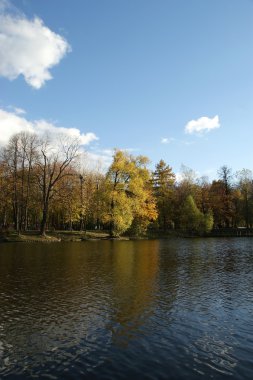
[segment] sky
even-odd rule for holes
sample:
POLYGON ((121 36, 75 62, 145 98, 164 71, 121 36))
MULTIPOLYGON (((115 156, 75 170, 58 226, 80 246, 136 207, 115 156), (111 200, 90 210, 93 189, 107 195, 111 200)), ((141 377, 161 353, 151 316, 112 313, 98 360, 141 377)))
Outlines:
POLYGON ((5 144, 12 133, 27 130, 41 133, 45 131, 60 132, 79 138, 90 159, 100 159, 108 166, 113 148, 125 149, 135 155, 143 154, 150 158, 152 169, 161 158, 178 173, 182 164, 195 170, 199 176, 208 175, 211 179, 217 177, 217 170, 223 165, 228 165, 235 172, 243 168, 253 169, 253 0, 21 0, 0 0, 0 144, 5 144))

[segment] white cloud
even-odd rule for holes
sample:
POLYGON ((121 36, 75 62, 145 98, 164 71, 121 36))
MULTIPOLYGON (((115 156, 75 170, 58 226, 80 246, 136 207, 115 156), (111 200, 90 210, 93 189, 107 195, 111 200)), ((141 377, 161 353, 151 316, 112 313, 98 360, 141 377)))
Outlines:
POLYGON ((0 144, 6 144, 11 136, 22 131, 33 133, 34 132, 34 128, 33 124, 24 118, 14 113, 5 111, 5 110, 0 109, 0 144))
POLYGON ((95 170, 99 168, 102 172, 106 172, 111 164, 112 162, 113 156, 114 155, 109 153, 110 150, 109 149, 105 151, 108 151, 107 153, 102 151, 100 152, 93 152, 89 151, 85 152, 83 167, 86 167, 86 169, 95 170))
POLYGON ((115 151, 113 150, 115 149, 110 149, 111 148, 107 149, 103 149, 98 152, 103 156, 112 157, 115 151))
POLYGON ((55 126, 55 125, 44 120, 39 120, 34 122, 34 126, 36 131, 40 134, 49 133, 52 135, 58 135, 60 134, 79 139, 81 145, 87 145, 91 142, 95 140, 98 140, 98 138, 94 133, 90 132, 89 132, 85 134, 81 133, 79 129, 75 128, 68 128, 55 126))
MULTIPOLYGON (((60 135, 64 135, 75 138, 79 139, 81 145, 87 145, 94 141, 99 139, 94 133, 90 132, 83 134, 79 129, 75 128, 70 128, 60 127, 48 122, 44 120, 32 121, 27 120, 25 117, 20 115, 20 109, 17 109, 16 112, 9 112, 0 108, 0 144, 3 145, 7 143, 10 137, 14 134, 24 131, 32 133, 36 133, 40 135, 47 133, 56 138, 60 135)), ((26 112, 22 110, 23 113, 26 112)))
POLYGON ((177 184, 178 183, 182 182, 183 178, 182 173, 181 172, 176 172, 175 174, 177 184))
POLYGON ((161 141, 162 144, 168 144, 176 140, 173 138, 162 138, 161 141))
MULTIPOLYGON (((99 168, 102 172, 106 172, 111 164, 112 164, 113 158, 114 152, 115 154, 115 149, 111 148, 104 149, 100 149, 96 146, 92 146, 90 150, 85 152, 83 167, 86 167, 87 169, 91 169, 95 170, 99 168)), ((118 148, 125 152, 130 153, 138 151, 138 149, 134 148, 118 148)))
POLYGON ((12 106, 8 106, 7 109, 10 109, 8 110, 12 111, 17 115, 25 115, 26 113, 27 112, 23 109, 18 107, 12 106))
POLYGON ((185 127, 185 133, 192 134, 196 133, 197 134, 201 134, 207 132, 209 132, 214 129, 220 128, 219 116, 217 115, 212 118, 204 117, 202 117, 196 120, 192 120, 187 123, 185 127))
POLYGON ((25 113, 27 112, 23 110, 23 109, 15 107, 14 110, 16 114, 21 115, 27 114, 25 113))
POLYGON ((61 36, 52 31, 44 25, 43 21, 37 17, 30 20, 24 15, 19 13, 11 14, 7 1, 0 0, 0 75, 11 80, 16 79, 19 75, 23 75, 26 82, 34 88, 38 89, 48 80, 53 78, 49 70, 59 63, 66 53, 70 51, 70 47, 66 40, 61 36))

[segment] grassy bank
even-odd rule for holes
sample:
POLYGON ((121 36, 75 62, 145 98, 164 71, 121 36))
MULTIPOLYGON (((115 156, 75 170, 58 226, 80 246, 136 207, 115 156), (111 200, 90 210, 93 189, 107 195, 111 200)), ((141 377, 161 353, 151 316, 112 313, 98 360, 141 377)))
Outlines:
MULTIPOLYGON (((112 239, 108 231, 48 231, 45 236, 40 235, 39 231, 26 231, 28 232, 23 232, 19 234, 15 232, 0 233, 0 243, 7 242, 16 242, 37 243, 35 242, 44 243, 67 242, 78 242, 92 240, 108 240, 112 239)), ((130 237, 125 236, 123 237, 113 238, 113 240, 129 240, 130 237)))
POLYGON ((82 241, 98 239, 99 240, 104 239, 108 239, 110 235, 106 232, 98 231, 86 231, 88 232, 80 231, 48 231, 45 236, 40 235, 39 231, 26 231, 28 232, 23 232, 19 234, 15 232, 11 232, 5 233, 0 234, 0 242, 39 242, 46 243, 68 241, 82 241))
POLYGON ((109 231, 99 231, 95 230, 89 231, 48 231, 46 236, 42 236, 38 231, 29 231, 18 234, 16 232, 0 233, 0 242, 26 242, 33 243, 37 242, 42 243, 69 242, 78 242, 90 240, 128 240, 151 239, 167 239, 175 237, 183 238, 204 237, 253 237, 253 229, 234 229, 226 229, 214 230, 207 234, 203 235, 195 233, 188 233, 184 231, 176 230, 172 230, 164 232, 160 231, 149 231, 146 236, 124 236, 116 238, 112 238, 109 233, 109 231))

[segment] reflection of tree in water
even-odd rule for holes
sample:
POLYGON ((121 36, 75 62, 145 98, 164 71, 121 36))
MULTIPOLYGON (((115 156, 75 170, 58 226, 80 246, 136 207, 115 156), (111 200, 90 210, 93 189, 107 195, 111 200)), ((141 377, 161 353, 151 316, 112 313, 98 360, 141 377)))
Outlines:
POLYGON ((157 312, 161 318, 166 319, 166 323, 170 323, 171 310, 173 305, 177 298, 177 294, 179 286, 180 264, 178 254, 178 241, 173 239, 159 241, 160 260, 159 283, 159 299, 157 299, 157 312))
MULTIPOLYGON (((1 252, 0 259, 0 289, 4 291, 4 297, 0 297, 0 326, 4 327, 0 331, 0 340, 3 345, 3 360, 9 363, 8 368, 15 365, 16 358, 20 357, 20 363, 26 358, 33 358, 34 366, 42 364, 42 354, 46 363, 48 354, 50 361, 53 357, 62 360, 66 356, 66 365, 76 351, 85 356, 94 356, 95 351, 109 344, 111 339, 111 332, 107 330, 105 325, 111 315, 111 299, 113 256, 110 242, 87 242, 87 243, 36 245, 29 245, 25 244, 7 247, 6 252, 1 252)), ((93 361, 97 363, 97 356, 93 361)))
POLYGON ((108 328, 112 329, 114 341, 118 344, 126 344, 135 337, 144 333, 144 323, 146 329, 148 325, 147 319, 154 313, 155 303, 155 297, 157 290, 157 278, 159 266, 159 241, 148 241, 130 242, 120 242, 115 246, 113 266, 113 278, 112 303, 113 309, 112 320, 109 324, 108 328))
POLYGON ((65 357, 67 366, 72 355, 77 351, 84 356, 89 356, 91 362, 96 363, 100 355, 98 351, 110 346, 112 338, 119 337, 127 339, 134 334, 140 333, 141 327, 152 311, 153 294, 156 284, 156 277, 159 264, 157 242, 99 242, 93 242, 70 244, 37 245, 21 245, 9 248, 5 255, 0 255, 0 284, 6 296, 0 301, 1 312, 0 324, 3 328, 3 334, 0 339, 3 344, 3 360, 8 360, 8 369, 15 365, 15 358, 19 357, 21 362, 26 358, 33 358, 33 364, 36 368, 44 361, 53 359, 62 361, 65 357))
POLYGON ((0 255, 0 368, 18 368, 19 363, 28 363, 29 368, 37 368, 43 363, 43 371, 50 373, 53 363, 58 363, 57 372, 81 359, 83 369, 94 367, 116 355, 118 363, 127 352, 133 360, 137 351, 150 363, 150 352, 160 353, 162 363, 166 362, 165 356, 171 357, 169 351, 181 358, 184 353, 191 366, 195 359, 204 366, 211 361, 221 368, 226 366, 229 373, 234 363, 234 349, 238 343, 234 341, 235 333, 241 331, 244 339, 243 321, 247 327, 252 301, 252 274, 253 268, 252 239, 172 239, 149 241, 109 241, 45 245, 2 245, 0 255))

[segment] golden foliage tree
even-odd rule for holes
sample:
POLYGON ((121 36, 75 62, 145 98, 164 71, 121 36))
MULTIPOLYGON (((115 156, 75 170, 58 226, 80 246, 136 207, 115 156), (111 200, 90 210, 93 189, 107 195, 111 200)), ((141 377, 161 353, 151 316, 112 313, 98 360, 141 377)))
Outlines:
POLYGON ((142 226, 142 233, 150 221, 157 218, 155 203, 150 184, 150 173, 147 168, 148 160, 146 157, 142 156, 135 157, 121 150, 116 150, 114 154, 113 161, 106 175, 105 190, 105 211, 103 217, 104 222, 109 224, 111 236, 118 236, 130 228, 133 223, 137 223, 142 226))

